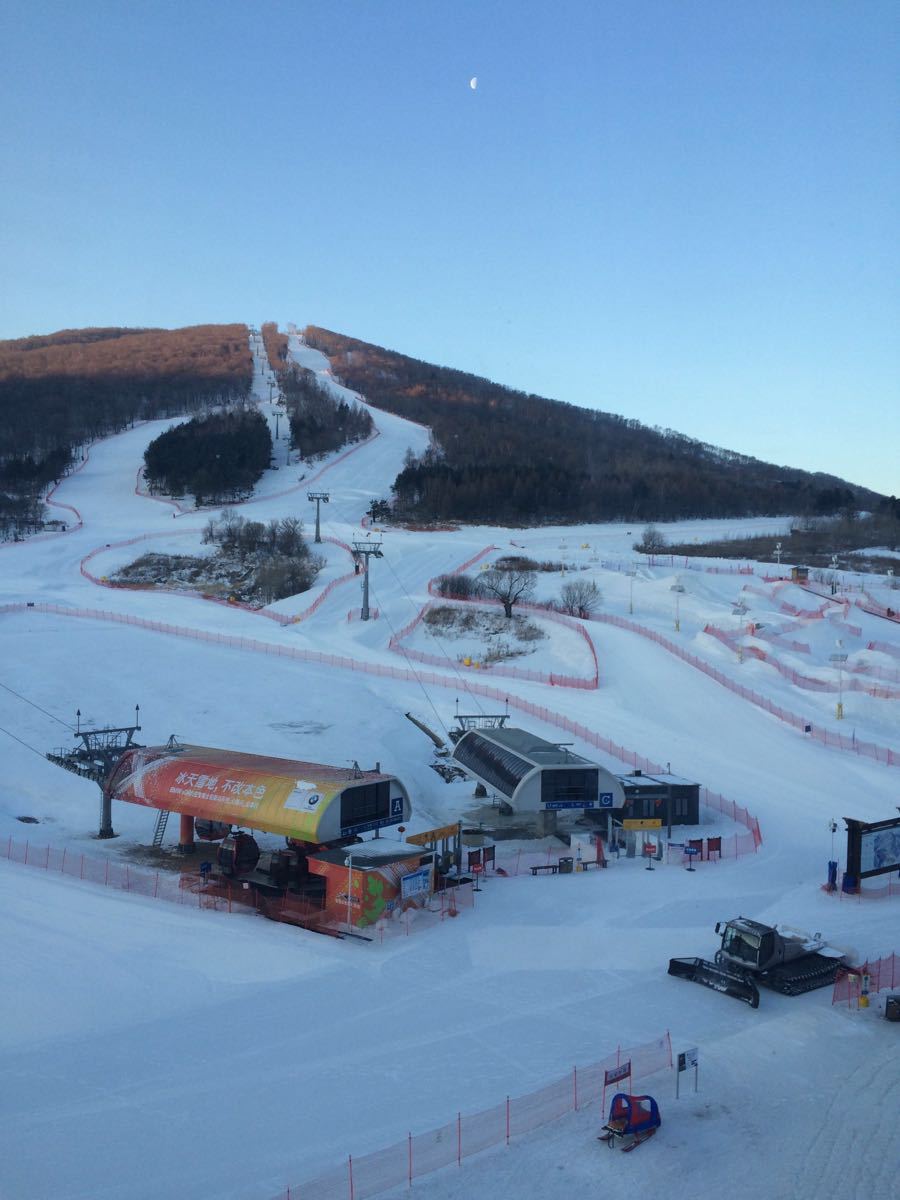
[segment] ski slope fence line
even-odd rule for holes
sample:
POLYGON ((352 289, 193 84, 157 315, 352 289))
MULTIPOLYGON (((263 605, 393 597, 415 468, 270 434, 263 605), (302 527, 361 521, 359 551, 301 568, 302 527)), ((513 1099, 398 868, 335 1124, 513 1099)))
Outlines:
POLYGON ((894 953, 875 960, 868 960, 861 965, 839 970, 833 988, 832 1003, 846 1003, 850 1006, 858 1006, 860 996, 863 992, 863 976, 868 976, 867 993, 874 994, 884 990, 892 990, 896 987, 900 987, 900 954, 894 953))
POLYGON ((875 640, 867 643, 867 650, 884 653, 892 657, 900 658, 900 646, 875 640))
POLYGON ((778 705, 756 692, 736 682, 709 663, 685 650, 657 632, 612 614, 593 614, 588 620, 611 625, 635 633, 656 643, 689 665, 701 671, 719 684, 814 740, 826 746, 857 754, 888 766, 900 767, 900 751, 831 731, 813 724, 806 719, 778 705))
MULTIPOLYGON (((592 641, 583 627, 555 612, 541 610, 541 616, 565 625, 580 635, 587 644, 594 666, 594 674, 590 677, 581 677, 552 672, 540 672, 497 663, 467 662, 411 648, 404 648, 401 642, 438 606, 430 601, 408 624, 390 639, 389 649, 411 660, 434 666, 448 666, 481 671, 490 675, 536 682, 575 689, 596 690, 599 683, 599 667, 592 641)), ((498 601, 478 601, 498 606, 498 601)))
MULTIPOLYGON (((321 933, 342 933, 344 927, 333 927, 323 920, 322 913, 299 897, 268 898, 250 893, 239 884, 219 881, 204 883, 198 872, 179 874, 167 871, 155 871, 104 857, 95 857, 69 849, 18 841, 10 837, 0 843, 0 860, 63 875, 69 879, 182 906, 228 913, 259 914, 321 933)), ((475 907, 475 887, 470 883, 444 890, 379 919, 364 936, 383 944, 386 939, 423 931, 475 907)))
MULTIPOLYGON (((428 672, 419 672, 313 651, 224 634, 171 625, 127 614, 67 607, 45 603, 24 604, 20 603, 0 605, 0 612, 43 613, 79 619, 104 621, 215 645, 297 661, 327 666, 404 682, 460 690, 460 679, 428 672)), ((552 710, 488 685, 466 681, 462 684, 472 696, 480 696, 509 706, 574 735, 618 761, 648 774, 666 774, 668 768, 618 744, 581 724, 552 710)), ((758 820, 740 806, 714 793, 706 792, 708 804, 743 825, 751 832, 756 850, 762 841, 758 820)))
MULTIPOLYGON (((873 698, 888 699, 900 699, 900 690, 868 684, 856 677, 861 672, 843 671, 846 676, 842 684, 832 680, 825 680, 803 675, 795 670, 786 666, 776 658, 758 647, 752 645, 741 648, 744 655, 764 662, 772 667, 784 678, 799 688, 810 691, 834 693, 853 692, 861 692, 873 698)), ((702 629, 704 633, 718 640, 730 649, 736 651, 736 634, 709 624, 702 629)))
POLYGON ((888 899, 894 896, 900 897, 900 882, 888 878, 887 882, 880 884, 875 884, 872 879, 862 880, 850 892, 841 887, 831 889, 828 884, 823 884, 821 890, 828 895, 841 901, 859 901, 873 899, 888 899))
MULTIPOLYGON (((412 1187, 414 1181, 494 1147, 510 1144, 512 1140, 566 1115, 605 1101, 605 1093, 618 1091, 618 1084, 604 1086, 607 1073, 631 1063, 630 1088, 638 1080, 672 1068, 672 1050, 669 1032, 653 1041, 613 1052, 600 1061, 583 1067, 575 1067, 566 1075, 536 1091, 517 1097, 507 1097, 502 1103, 475 1113, 458 1113, 455 1119, 420 1135, 411 1133, 390 1147, 358 1157, 350 1156, 341 1166, 279 1192, 272 1200, 364 1200, 400 1186, 412 1187)), ((490 1190, 486 1181, 484 1195, 490 1190)))
MULTIPOLYGON (((119 549, 146 541, 196 534, 196 530, 181 530, 142 534, 125 540, 95 548, 82 559, 80 565, 80 574, 93 584, 113 590, 163 593, 189 599, 200 600, 242 610, 254 616, 266 618, 284 626, 301 622, 313 614, 337 587, 353 580, 356 576, 356 572, 349 572, 330 581, 311 604, 300 613, 288 614, 273 611, 267 608, 256 608, 243 602, 200 593, 171 586, 109 581, 107 577, 94 575, 85 565, 94 557, 111 549, 119 549)), ((337 546, 352 555, 351 547, 337 538, 326 537, 322 540, 337 546)))

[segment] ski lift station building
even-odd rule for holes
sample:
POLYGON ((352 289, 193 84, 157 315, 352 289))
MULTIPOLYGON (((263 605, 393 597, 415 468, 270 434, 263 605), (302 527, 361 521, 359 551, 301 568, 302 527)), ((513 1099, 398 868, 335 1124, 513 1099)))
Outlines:
POLYGON ((181 846, 193 843, 194 819, 247 827, 314 844, 325 844, 402 823, 411 815, 410 797, 404 785, 394 775, 350 767, 338 767, 206 747, 171 744, 165 746, 133 748, 125 753, 106 782, 105 791, 114 799, 182 814, 181 846))
POLYGON ((661 818, 679 825, 699 824, 699 784, 670 775, 616 774, 560 745, 550 742, 524 730, 499 724, 467 729, 457 741, 451 756, 468 774, 498 796, 515 813, 536 815, 539 832, 553 833, 559 811, 580 810, 597 819, 605 813, 618 822, 627 819, 661 818))
POLYGON ((513 812, 536 815, 539 829, 546 834, 554 830, 558 812, 568 810, 589 810, 620 815, 626 803, 625 789, 619 779, 606 769, 560 745, 549 742, 527 731, 503 725, 466 730, 454 746, 452 757, 467 774, 498 795, 513 812))

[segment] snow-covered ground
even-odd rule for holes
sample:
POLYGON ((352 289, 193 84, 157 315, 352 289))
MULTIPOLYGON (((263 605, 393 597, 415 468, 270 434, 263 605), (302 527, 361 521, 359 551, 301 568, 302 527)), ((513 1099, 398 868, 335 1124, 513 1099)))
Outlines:
MULTIPOLYGON (((517 679, 493 680, 511 699, 546 707, 743 805, 760 820, 764 842, 758 854, 685 871, 676 861, 651 873, 624 857, 602 873, 487 880, 473 913, 383 944, 346 944, 247 916, 192 911, 0 860, 4 985, 0 993, 0 1194, 5 1198, 263 1200, 345 1161, 534 1088, 669 1029, 674 1049, 700 1047, 699 1094, 684 1075, 678 1102, 671 1072, 634 1082, 657 1097, 664 1121, 659 1135, 633 1155, 612 1154, 597 1142, 598 1104, 414 1184, 427 1196, 563 1197, 593 1186, 613 1197, 664 1194, 677 1200, 705 1194, 811 1200, 826 1191, 886 1200, 900 1188, 900 1062, 896 1028, 871 1009, 832 1008, 829 989, 792 999, 764 992, 759 1011, 666 976, 670 955, 712 955, 715 921, 740 914, 812 928, 864 958, 900 950, 900 900, 841 901, 820 891, 832 850, 831 819, 894 816, 899 770, 812 741, 640 633, 598 621, 585 623, 599 663, 599 688, 579 690, 517 679)), ((73 723, 126 724, 139 703, 143 742, 159 743, 173 733, 190 742, 327 762, 382 766, 407 781, 414 800, 413 828, 426 828, 472 810, 471 784, 446 784, 429 768, 431 743, 403 717, 410 710, 442 733, 460 711, 493 710, 469 684, 492 681, 459 663, 455 644, 429 646, 447 665, 422 668, 442 683, 378 675, 419 669, 388 646, 429 600, 428 581, 494 546, 483 561, 511 551, 566 564, 566 575, 540 574, 538 600, 556 599, 568 578, 595 580, 604 595, 599 616, 626 618, 817 726, 897 751, 900 627, 860 609, 787 585, 728 571, 729 563, 646 562, 631 551, 641 529, 618 525, 528 531, 474 526, 442 533, 366 530, 360 521, 371 499, 386 496, 407 451, 425 448, 429 431, 373 409, 377 437, 312 469, 300 463, 268 472, 246 512, 261 520, 297 514, 313 528, 307 486, 331 493, 322 513, 326 568, 312 593, 275 607, 301 619, 288 625, 185 595, 107 589, 94 581, 148 548, 195 553, 208 513, 182 512, 135 491, 143 447, 166 423, 152 423, 99 443, 54 497, 80 511, 82 527, 0 550, 0 725, 4 752, 0 794, 0 838, 125 859, 152 838, 154 813, 122 805, 113 813, 119 839, 97 842, 98 790, 44 760, 43 752, 73 742, 73 723), (370 580, 376 621, 359 621, 360 584, 344 545, 368 535, 384 541, 370 580), (303 654, 355 660, 357 671, 303 654)), ((785 531, 787 521, 687 522, 663 530, 682 540, 785 531)), ((547 672, 573 656, 570 629, 550 623, 526 666, 547 672)), ((888 606, 893 591, 881 580, 841 576, 888 606)), ((327 361, 292 338, 292 353, 327 380, 327 361)), ((275 418, 263 364, 254 382, 262 411, 275 418)), ((543 737, 560 738, 558 725, 520 718, 543 737)))

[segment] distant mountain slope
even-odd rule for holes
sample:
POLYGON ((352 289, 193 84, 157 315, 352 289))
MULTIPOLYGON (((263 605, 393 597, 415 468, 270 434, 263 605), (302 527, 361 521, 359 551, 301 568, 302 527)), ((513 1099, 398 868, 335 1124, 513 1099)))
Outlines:
POLYGON ((242 324, 197 326, 173 330, 116 328, 75 330, 0 342, 0 537, 29 531, 41 524, 40 494, 49 483, 66 473, 77 445, 121 429, 134 420, 178 415, 248 396, 252 375, 248 327, 242 324))
POLYGON ((419 518, 523 522, 625 519, 637 522, 692 517, 831 513, 849 506, 876 508, 884 498, 835 477, 774 465, 690 439, 671 430, 660 431, 622 417, 518 392, 464 372, 430 364, 312 325, 304 331, 307 342, 330 357, 335 374, 374 405, 432 427, 437 447, 398 475, 394 488, 397 513, 419 518))

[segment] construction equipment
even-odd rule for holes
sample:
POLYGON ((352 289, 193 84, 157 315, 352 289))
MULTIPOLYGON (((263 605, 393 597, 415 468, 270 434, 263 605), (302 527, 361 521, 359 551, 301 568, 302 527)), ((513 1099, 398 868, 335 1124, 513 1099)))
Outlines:
POLYGON ((603 1141, 611 1148, 616 1145, 625 1152, 629 1152, 655 1134, 661 1123, 658 1105, 654 1098, 649 1096, 634 1096, 623 1093, 618 1093, 613 1096, 608 1120, 599 1136, 599 1140, 603 1141))
POLYGON ((729 921, 717 923, 716 930, 722 938, 713 963, 700 958, 674 958, 669 961, 668 973, 703 985, 741 1000, 756 1008, 759 1004, 759 984, 786 995, 796 995, 832 984, 840 966, 844 965, 847 956, 841 951, 828 946, 817 932, 813 935, 785 926, 767 926, 743 916, 729 921))

